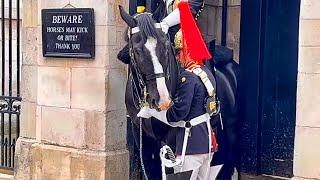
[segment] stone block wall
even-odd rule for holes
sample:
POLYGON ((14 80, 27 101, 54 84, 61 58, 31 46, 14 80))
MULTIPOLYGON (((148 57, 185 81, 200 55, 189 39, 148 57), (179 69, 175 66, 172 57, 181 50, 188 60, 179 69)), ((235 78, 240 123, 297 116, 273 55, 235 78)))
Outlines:
POLYGON ((22 97, 21 138, 17 141, 15 178, 20 180, 27 179, 41 179, 46 180, 67 179, 86 179, 93 180, 111 179, 128 180, 128 153, 126 149, 126 119, 124 101, 124 93, 126 78, 126 67, 116 60, 116 54, 124 44, 122 35, 125 29, 125 25, 120 18, 118 11, 119 3, 127 8, 127 1, 122 0, 23 0, 23 19, 22 36, 23 45, 22 54, 22 97), (41 10, 53 8, 94 8, 95 16, 96 58, 88 60, 73 58, 46 58, 42 56, 41 23, 41 10))
POLYGON ((296 179, 320 179, 320 158, 319 154, 320 144, 319 137, 320 139, 320 123, 319 119, 320 113, 320 94, 319 96, 320 88, 320 41, 318 37, 320 36, 320 0, 301 0, 301 7, 299 47, 298 87, 297 98, 297 111, 295 143, 294 172, 296 179))

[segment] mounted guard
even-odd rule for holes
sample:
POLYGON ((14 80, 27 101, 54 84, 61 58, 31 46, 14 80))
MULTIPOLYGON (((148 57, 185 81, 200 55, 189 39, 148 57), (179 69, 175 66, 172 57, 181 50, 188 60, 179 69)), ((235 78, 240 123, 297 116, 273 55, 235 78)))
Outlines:
POLYGON ((177 179, 189 179, 194 180, 199 179, 208 180, 215 179, 215 175, 210 176, 210 165, 213 153, 217 150, 217 145, 215 137, 210 124, 211 116, 220 113, 217 107, 216 94, 215 90, 216 84, 214 78, 209 69, 203 66, 203 60, 212 58, 207 48, 199 30, 191 13, 189 3, 183 1, 178 4, 179 8, 161 22, 161 26, 167 26, 162 30, 166 31, 169 26, 179 22, 176 17, 180 17, 181 30, 175 40, 176 46, 180 49, 179 54, 181 63, 185 69, 179 77, 179 81, 177 89, 176 99, 173 104, 168 110, 158 111, 146 106, 139 112, 138 117, 148 118, 153 117, 170 126, 177 129, 176 134, 176 141, 175 156, 170 146, 164 146, 161 150, 160 156, 162 161, 162 168, 163 180, 173 176, 177 179), (167 177, 165 169, 173 167, 175 171, 175 175, 170 175, 167 177), (191 177, 186 178, 189 174, 191 177))

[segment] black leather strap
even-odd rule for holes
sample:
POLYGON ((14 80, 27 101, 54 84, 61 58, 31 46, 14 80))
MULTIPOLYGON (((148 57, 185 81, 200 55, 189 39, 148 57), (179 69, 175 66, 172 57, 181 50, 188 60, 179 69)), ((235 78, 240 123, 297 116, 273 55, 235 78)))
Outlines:
POLYGON ((148 81, 153 80, 159 78, 165 77, 165 73, 156 73, 158 74, 153 74, 146 76, 146 80, 148 81))

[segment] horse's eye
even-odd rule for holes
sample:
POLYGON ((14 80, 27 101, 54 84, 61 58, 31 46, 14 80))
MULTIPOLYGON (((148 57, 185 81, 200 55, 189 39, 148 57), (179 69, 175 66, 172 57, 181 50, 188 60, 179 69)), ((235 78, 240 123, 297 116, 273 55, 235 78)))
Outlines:
POLYGON ((138 43, 142 40, 141 39, 140 35, 137 35, 132 38, 133 42, 138 43))
POLYGON ((138 53, 136 54, 141 54, 142 50, 141 48, 136 47, 135 49, 134 47, 134 52, 138 53))
POLYGON ((134 50, 137 52, 141 52, 142 50, 143 49, 139 47, 135 47, 134 50))
POLYGON ((140 48, 134 48, 134 51, 137 57, 141 56, 142 54, 142 49, 140 48))

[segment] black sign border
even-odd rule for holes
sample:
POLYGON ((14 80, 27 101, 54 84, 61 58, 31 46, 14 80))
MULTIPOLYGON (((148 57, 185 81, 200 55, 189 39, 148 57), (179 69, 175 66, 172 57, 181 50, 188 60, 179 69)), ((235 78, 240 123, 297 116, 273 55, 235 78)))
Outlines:
POLYGON ((67 8, 65 9, 42 9, 41 15, 42 21, 42 46, 43 56, 46 57, 66 58, 94 58, 95 56, 95 24, 94 9, 92 8, 67 8), (87 13, 87 12, 91 13, 92 31, 93 32, 91 36, 92 44, 91 50, 90 53, 65 53, 49 52, 45 51, 47 42, 46 40, 45 25, 44 27, 45 14, 48 13, 60 13, 63 12, 74 12, 87 13))

